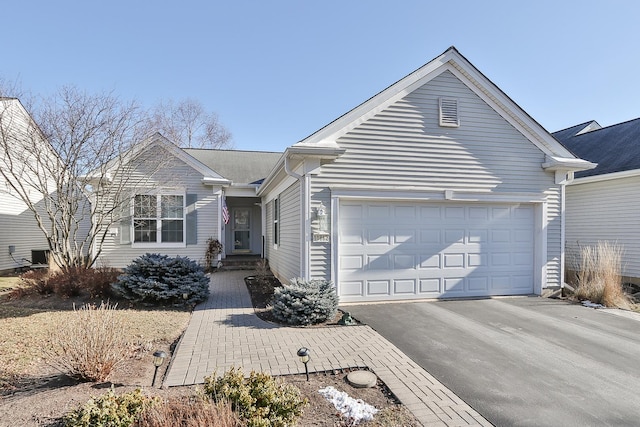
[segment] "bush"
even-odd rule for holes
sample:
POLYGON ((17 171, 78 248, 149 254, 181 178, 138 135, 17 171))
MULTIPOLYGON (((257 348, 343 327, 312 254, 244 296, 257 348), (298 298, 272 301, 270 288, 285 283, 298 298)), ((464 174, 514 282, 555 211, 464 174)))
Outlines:
POLYGON ((20 276, 20 281, 19 286, 11 293, 11 297, 18 298, 22 296, 35 294, 44 295, 56 294, 64 298, 79 296, 82 292, 86 290, 91 298, 108 298, 112 296, 111 291, 111 285, 115 283, 119 274, 117 270, 111 268, 103 267, 95 269, 80 267, 75 267, 65 271, 50 273, 46 270, 35 270, 29 271, 20 276))
POLYGON ((214 374, 205 378, 204 393, 217 402, 229 402, 233 410, 246 422, 248 427, 285 427, 294 424, 296 419, 301 415, 303 409, 309 402, 301 396, 300 390, 294 386, 275 379, 270 374, 252 371, 246 380, 240 368, 232 368, 221 377, 218 377, 214 374))
POLYGON ((336 315, 338 307, 338 297, 333 286, 332 282, 323 280, 315 280, 307 281, 300 278, 290 280, 290 284, 286 284, 274 290, 273 315, 279 320, 292 325, 307 325, 319 323, 332 319, 336 315))
POLYGON ((86 402, 82 407, 67 414, 64 418, 64 425, 68 427, 94 427, 98 426, 111 427, 131 427, 143 410, 150 407, 158 402, 157 398, 153 398, 143 395, 140 389, 119 395, 116 395, 113 388, 106 393, 96 398, 93 398, 86 402))
POLYGON ((611 307, 629 308, 629 301, 623 290, 622 285, 621 263, 623 250, 620 246, 606 242, 599 242, 594 246, 585 246, 580 248, 579 257, 579 265, 577 269, 577 287, 575 293, 575 297, 582 300, 588 300, 611 307))
POLYGON ((65 319, 55 326, 51 333, 50 340, 50 345, 45 351, 50 357, 51 364, 70 376, 89 381, 105 381, 114 368, 127 358, 130 353, 130 349, 125 340, 126 330, 123 322, 117 315, 115 307, 104 303, 99 306, 84 305, 81 309, 75 310, 71 316, 65 316, 65 319))
POLYGON ((209 280, 202 267, 188 258, 179 256, 174 258, 164 255, 147 253, 133 261, 124 271, 123 275, 119 276, 115 289, 126 298, 135 302, 171 304, 177 305, 198 303, 206 299, 209 293, 209 280))
POLYGON ((215 403, 210 400, 199 397, 184 397, 180 398, 174 398, 153 406, 147 409, 141 414, 140 418, 135 424, 136 427, 201 427, 207 426, 226 427, 240 427, 242 424, 237 416, 233 412, 230 405, 223 402, 215 403))

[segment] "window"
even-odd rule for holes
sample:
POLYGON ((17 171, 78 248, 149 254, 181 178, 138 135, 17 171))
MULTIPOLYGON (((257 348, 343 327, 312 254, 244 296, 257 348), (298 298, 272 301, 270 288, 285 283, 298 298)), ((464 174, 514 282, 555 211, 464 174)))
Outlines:
POLYGON ((184 195, 136 195, 134 198, 134 220, 133 224, 134 232, 134 243, 148 243, 184 244, 185 209, 184 204, 184 195))
POLYGON ((274 198, 273 213, 273 231, 274 235, 273 239, 274 241, 274 245, 278 245, 279 243, 279 235, 280 229, 279 225, 280 211, 280 207, 279 200, 277 197, 275 200, 274 198))

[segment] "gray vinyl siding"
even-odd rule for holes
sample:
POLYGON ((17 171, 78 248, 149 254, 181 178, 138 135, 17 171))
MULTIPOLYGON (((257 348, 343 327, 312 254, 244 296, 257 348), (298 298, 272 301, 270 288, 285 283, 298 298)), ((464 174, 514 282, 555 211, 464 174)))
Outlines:
POLYGON ((30 265, 31 255, 31 250, 48 250, 48 244, 43 233, 38 227, 31 211, 26 210, 17 215, 0 214, 0 228, 2 232, 0 236, 0 272, 5 271, 11 271, 16 268, 30 265), (8 247, 11 245, 15 246, 16 251, 13 255, 14 261, 9 254, 8 247))
MULTIPOLYGON (((102 252, 99 258, 98 265, 105 265, 118 268, 122 268, 129 264, 135 258, 146 253, 159 253, 171 256, 185 256, 199 263, 203 263, 206 249, 206 242, 209 237, 220 239, 218 235, 219 210, 218 206, 219 198, 214 192, 220 188, 202 185, 202 174, 192 168, 181 160, 173 158, 166 161, 162 168, 162 173, 157 173, 146 184, 135 193, 144 194, 146 189, 153 190, 168 189, 166 190, 178 189, 181 194, 183 190, 187 201, 192 198, 188 195, 196 195, 195 209, 198 213, 190 216, 197 218, 196 243, 180 248, 167 247, 160 244, 150 247, 137 247, 122 239, 122 232, 117 236, 107 235, 102 252)), ((120 221, 109 227, 119 229, 120 221)), ((193 210, 194 206, 187 206, 187 213, 193 210)), ((187 234, 191 234, 187 226, 186 240, 187 234)), ((128 221, 125 226, 130 226, 128 221)), ((190 235, 191 240, 194 235, 190 235)))
MULTIPOLYGON (((560 204, 560 187, 554 183, 554 174, 545 172, 541 166, 546 156, 495 111, 450 72, 446 71, 341 137, 336 143, 347 151, 333 163, 322 166, 311 182, 311 204, 316 207, 321 201, 327 208, 331 206, 331 186, 339 185, 377 189, 410 188, 418 190, 450 190, 465 191, 546 193, 548 218, 547 285, 559 285, 561 247, 560 204), (460 128, 440 127, 438 123, 438 97, 456 98, 459 106, 460 128)), ((310 258, 311 277, 329 279, 331 254, 329 245, 312 243, 310 258)))
POLYGON ((601 241, 608 241, 622 246, 624 250, 622 267, 624 276, 635 278, 640 278, 640 176, 567 186, 566 193, 566 245, 568 257, 568 266, 571 261, 571 255, 576 253, 578 246, 593 245, 601 241))
POLYGON ((280 230, 280 238, 278 246, 274 245, 273 200, 267 203, 266 228, 266 255, 272 272, 282 281, 287 281, 292 278, 300 277, 302 275, 301 268, 301 247, 302 241, 300 220, 301 216, 300 192, 301 188, 299 181, 295 183, 279 194, 280 212, 279 224, 280 230))

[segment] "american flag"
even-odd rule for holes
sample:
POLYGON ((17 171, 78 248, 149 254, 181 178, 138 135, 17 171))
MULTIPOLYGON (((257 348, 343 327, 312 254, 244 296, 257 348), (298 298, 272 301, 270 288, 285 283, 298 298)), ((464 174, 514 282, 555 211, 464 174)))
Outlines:
POLYGON ((222 204, 222 219, 223 217, 224 224, 228 224, 230 219, 229 211, 226 202, 226 197, 223 197, 222 204))

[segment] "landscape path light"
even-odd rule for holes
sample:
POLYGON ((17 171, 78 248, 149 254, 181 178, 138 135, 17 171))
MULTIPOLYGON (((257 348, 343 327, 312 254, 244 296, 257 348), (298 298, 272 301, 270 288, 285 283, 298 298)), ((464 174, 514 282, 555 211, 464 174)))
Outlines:
POLYGON ((309 350, 305 347, 301 347, 297 352, 297 354, 300 359, 300 361, 305 365, 306 380, 309 381, 309 376, 308 365, 307 365, 310 359, 310 354, 309 350))
POLYGON ((153 363, 155 367, 155 369, 152 384, 152 388, 155 384, 156 378, 159 367, 163 364, 165 359, 167 355, 164 351, 158 350, 156 350, 153 354, 153 363))

